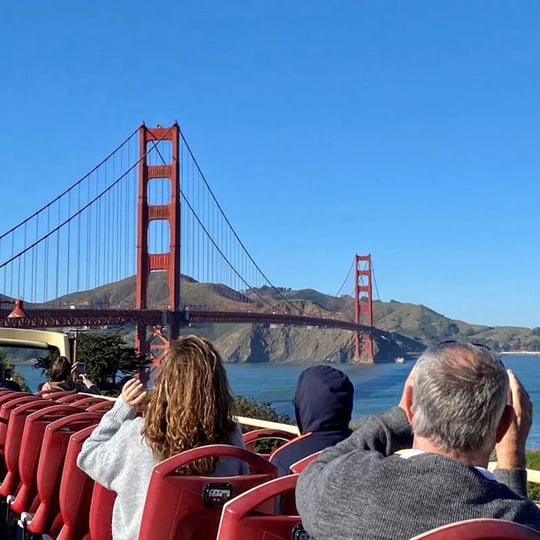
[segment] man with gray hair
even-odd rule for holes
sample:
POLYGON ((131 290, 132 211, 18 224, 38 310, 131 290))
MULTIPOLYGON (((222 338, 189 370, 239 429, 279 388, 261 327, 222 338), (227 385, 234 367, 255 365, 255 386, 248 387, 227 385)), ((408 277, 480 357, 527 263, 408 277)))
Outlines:
POLYGON ((525 445, 532 418, 532 405, 525 390, 512 372, 506 371, 497 355, 485 346, 459 342, 446 342, 426 350, 420 357, 405 384, 399 406, 377 416, 368 417, 348 439, 325 451, 300 474, 296 491, 297 504, 305 529, 315 539, 363 539, 392 540, 407 539, 433 528, 461 520, 477 518, 497 518, 509 520, 540 530, 540 510, 526 495, 525 445), (487 469, 490 454, 496 447, 498 466, 493 475, 487 469))

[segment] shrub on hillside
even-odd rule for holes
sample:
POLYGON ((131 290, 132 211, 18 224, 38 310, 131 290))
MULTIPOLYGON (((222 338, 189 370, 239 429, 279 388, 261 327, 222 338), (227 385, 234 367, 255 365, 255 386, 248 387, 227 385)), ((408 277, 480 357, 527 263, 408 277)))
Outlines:
MULTIPOLYGON (((235 396, 236 415, 243 416, 256 419, 282 423, 292 425, 296 424, 289 416, 281 414, 272 407, 270 403, 258 402, 252 399, 241 396, 235 396)), ((278 439, 263 439, 255 443, 254 450, 259 453, 268 454, 285 442, 278 439)), ((242 431, 249 431, 256 428, 247 425, 242 431)))
POLYGON ((244 416, 252 418, 294 425, 295 422, 287 415, 282 415, 271 406, 270 403, 258 402, 252 399, 241 396, 236 396, 235 399, 236 414, 240 416, 244 416))

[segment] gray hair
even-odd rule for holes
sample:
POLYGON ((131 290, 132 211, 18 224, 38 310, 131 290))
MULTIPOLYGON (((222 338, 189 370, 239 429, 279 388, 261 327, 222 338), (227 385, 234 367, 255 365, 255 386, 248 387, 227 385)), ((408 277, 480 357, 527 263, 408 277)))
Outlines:
POLYGON ((508 377, 505 369, 496 353, 485 347, 461 342, 448 342, 429 348, 420 356, 414 369, 412 418, 412 430, 415 435, 428 438, 438 447, 449 452, 461 452, 473 450, 483 450, 495 442, 496 429, 507 401, 508 385, 508 377))

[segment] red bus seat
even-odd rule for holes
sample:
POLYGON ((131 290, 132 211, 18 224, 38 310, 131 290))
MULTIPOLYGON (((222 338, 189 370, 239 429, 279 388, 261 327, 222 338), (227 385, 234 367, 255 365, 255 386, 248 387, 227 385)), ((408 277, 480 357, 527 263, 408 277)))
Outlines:
POLYGON ((27 393, 19 392, 10 392, 10 395, 4 394, 0 397, 0 478, 4 478, 7 471, 6 469, 4 456, 7 433, 7 428, 10 415, 12 410, 19 404, 35 400, 40 398, 27 393))
MULTIPOLYGON (((22 435, 19 459, 20 487, 10 506, 12 512, 19 514, 23 512, 34 513, 38 505, 36 474, 45 428, 52 422, 70 414, 81 412, 82 410, 68 405, 56 404, 31 413, 26 419, 22 435)), ((15 414, 16 410, 11 413, 15 414)))
POLYGON ((8 400, 12 398, 30 395, 34 395, 35 394, 30 394, 27 392, 20 391, 3 390, 1 394, 0 395, 0 405, 8 400))
POLYGON ((35 514, 29 516, 31 521, 26 521, 26 529, 34 534, 42 534, 47 533, 54 536, 58 534, 63 523, 60 511, 59 500, 59 492, 66 452, 70 438, 73 434, 89 426, 94 426, 101 420, 102 415, 95 413, 82 412, 65 416, 51 423, 46 426, 40 453, 36 479, 38 495, 38 506, 35 514))
MULTIPOLYGON (((296 514, 297 512, 296 507, 295 494, 290 492, 286 492, 281 498, 280 503, 281 513, 288 514, 296 514)), ((318 451, 292 464, 289 468, 291 473, 298 473, 302 472, 305 467, 314 460, 320 455, 321 451, 318 451)), ((280 449, 275 452, 278 453, 280 449)), ((274 454, 273 452, 271 459, 274 454)))
POLYGON ((87 427, 71 435, 66 452, 59 493, 59 502, 63 525, 56 540, 85 540, 89 538, 89 514, 94 482, 90 477, 77 466, 77 458, 84 442, 91 434, 98 424, 87 427))
MULTIPOLYGON (((89 540, 112 540, 112 515, 114 502, 116 498, 116 493, 108 489, 94 481, 89 517, 89 540)), ((160 537, 155 537, 156 540, 160 537)))
POLYGON ((56 400, 66 396, 75 394, 75 391, 61 391, 53 389, 48 389, 46 390, 41 390, 36 392, 35 395, 49 399, 56 400))
POLYGON ((293 473, 298 473, 302 472, 307 465, 313 461, 318 458, 322 451, 318 451, 294 463, 290 467, 290 471, 293 473))
POLYGON ((115 400, 109 400, 103 399, 98 402, 92 405, 86 407, 87 412, 99 412, 103 413, 109 410, 114 406, 115 402, 115 400))
MULTIPOLYGON (((261 511, 261 505, 268 501, 277 500, 287 494, 293 494, 297 483, 298 474, 292 474, 275 479, 253 488, 232 499, 224 506, 217 536, 217 540, 289 540, 293 537, 293 530, 301 525, 301 518, 297 515, 286 515, 261 511)), ((275 504, 274 508, 279 505, 275 504)))
MULTIPOLYGON (((93 405, 111 401, 106 399, 103 397, 98 395, 94 395, 78 394, 77 400, 73 401, 72 404, 79 407, 86 409, 93 405)), ((111 402, 114 404, 114 401, 111 402)))
POLYGON ((200 447, 185 451, 156 465, 153 469, 148 489, 139 536, 139 540, 175 540, 179 538, 183 540, 211 539, 216 537, 223 504, 231 498, 259 484, 276 477, 277 470, 270 462, 249 450, 229 445, 216 444, 200 447), (247 475, 222 477, 180 475, 176 472, 181 466, 205 457, 225 457, 236 458, 248 464, 251 472, 247 475))
MULTIPOLYGON (((287 442, 297 438, 299 436, 283 430, 277 429, 262 428, 250 431, 243 434, 243 440, 247 449, 256 452, 256 447, 258 443, 265 441, 274 441, 273 450, 275 450, 287 442)), ((267 454, 261 453, 261 455, 269 455, 270 453, 267 454)))
POLYGON ((416 536, 410 540, 518 540, 540 540, 540 532, 523 525, 513 522, 499 519, 485 518, 479 518, 456 522, 436 528, 416 536))
POLYGON ((77 401, 81 399, 82 396, 80 394, 73 392, 64 392, 62 393, 64 394, 59 397, 53 399, 59 403, 66 404, 72 404, 77 401))
MULTIPOLYGON (((0 393, 0 407, 5 403, 21 397, 26 397, 30 396, 37 397, 30 393, 24 392, 19 392, 8 390, 0 393)), ((5 441, 5 434, 7 427, 7 422, 9 415, 6 417, 0 416, 0 443, 2 448, 5 441)))
POLYGON ((0 408, 1 414, 10 414, 7 429, 5 451, 5 462, 7 471, 0 486, 0 497, 14 497, 20 486, 19 462, 18 464, 23 434, 26 418, 31 414, 38 410, 54 405, 54 402, 36 397, 29 399, 22 397, 8 403, 4 403, 0 408), (10 409, 13 405, 14 409, 10 409))

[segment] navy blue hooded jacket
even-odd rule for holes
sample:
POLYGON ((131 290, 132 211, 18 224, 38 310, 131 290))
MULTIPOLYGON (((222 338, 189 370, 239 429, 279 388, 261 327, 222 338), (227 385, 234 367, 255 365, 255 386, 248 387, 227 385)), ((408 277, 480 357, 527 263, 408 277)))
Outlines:
POLYGON ((311 433, 306 437, 291 441, 278 450, 272 455, 271 460, 277 467, 279 476, 289 474, 289 467, 297 461, 329 446, 333 446, 348 437, 352 432, 349 427, 353 406, 354 388, 349 378, 343 372, 328 365, 318 365, 306 369, 300 375, 297 383, 294 401, 296 420, 301 434, 311 433))

